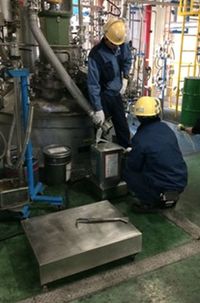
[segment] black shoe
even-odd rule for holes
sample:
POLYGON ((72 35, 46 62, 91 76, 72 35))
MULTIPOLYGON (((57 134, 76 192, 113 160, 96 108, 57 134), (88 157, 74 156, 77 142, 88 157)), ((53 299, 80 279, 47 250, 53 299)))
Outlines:
POLYGON ((163 193, 161 193, 160 198, 160 208, 171 208, 175 207, 177 202, 178 202, 179 198, 179 192, 177 191, 167 191, 163 193))
POLYGON ((158 206, 160 209, 165 209, 174 208, 175 207, 177 202, 172 200, 170 201, 165 201, 163 202, 162 200, 158 206))

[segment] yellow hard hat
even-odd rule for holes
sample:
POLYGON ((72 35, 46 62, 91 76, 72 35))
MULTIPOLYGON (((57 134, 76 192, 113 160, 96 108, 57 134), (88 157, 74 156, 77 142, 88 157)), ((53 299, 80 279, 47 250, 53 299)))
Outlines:
POLYGON ((158 115, 161 111, 161 109, 160 100, 154 97, 144 96, 140 98, 139 98, 135 104, 133 111, 136 116, 154 116, 158 115))
POLYGON ((125 39, 126 32, 124 20, 115 18, 110 18, 104 26, 104 34, 107 39, 112 43, 115 45, 120 45, 124 43, 125 39))

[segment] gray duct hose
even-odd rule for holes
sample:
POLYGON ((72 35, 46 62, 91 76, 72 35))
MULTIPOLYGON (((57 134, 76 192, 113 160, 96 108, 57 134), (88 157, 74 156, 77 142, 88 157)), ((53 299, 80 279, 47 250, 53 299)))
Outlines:
POLYGON ((32 33, 37 41, 44 54, 48 59, 50 63, 54 68, 58 74, 60 79, 73 97, 82 108, 92 119, 95 124, 94 112, 88 102, 72 79, 67 72, 49 45, 46 39, 38 26, 38 22, 37 15, 34 11, 30 10, 28 10, 29 20, 30 26, 32 33))

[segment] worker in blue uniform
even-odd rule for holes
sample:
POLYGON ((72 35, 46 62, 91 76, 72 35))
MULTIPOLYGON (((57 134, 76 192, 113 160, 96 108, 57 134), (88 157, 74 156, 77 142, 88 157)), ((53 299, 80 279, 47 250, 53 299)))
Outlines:
POLYGON ((126 88, 128 81, 128 77, 132 62, 131 50, 129 44, 125 42, 126 31, 124 22, 122 19, 110 18, 104 27, 104 35, 101 41, 91 49, 88 59, 88 74, 87 83, 89 96, 95 115, 96 120, 100 126, 103 124, 106 119, 111 117, 115 131, 118 144, 127 149, 130 145, 130 133, 126 118, 121 94, 123 94, 126 88))
POLYGON ((176 136, 171 128, 166 123, 161 121, 159 115, 161 111, 160 101, 156 98, 145 96, 147 97, 141 97, 136 103, 133 110, 140 123, 135 135, 132 139, 132 150, 127 156, 124 172, 124 179, 127 183, 129 190, 135 194, 137 201, 137 208, 143 210, 151 210, 155 208, 175 206, 180 194, 185 188, 187 184, 187 167, 179 147, 176 136))

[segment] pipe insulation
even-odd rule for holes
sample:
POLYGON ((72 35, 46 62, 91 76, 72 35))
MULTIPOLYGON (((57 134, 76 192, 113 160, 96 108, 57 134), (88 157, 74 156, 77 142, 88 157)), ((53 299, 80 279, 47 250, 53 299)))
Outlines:
POLYGON ((94 123, 95 123, 94 116, 94 112, 92 108, 78 87, 69 75, 49 45, 47 41, 42 32, 38 26, 38 21, 37 14, 35 11, 28 9, 28 18, 30 26, 32 33, 39 45, 39 46, 50 63, 54 68, 58 74, 59 77, 72 96, 77 102, 84 111, 92 118, 94 123))
POLYGON ((13 21, 12 14, 11 4, 11 0, 0 0, 0 11, 2 12, 4 20, 8 22, 12 22, 13 21))
POLYGON ((122 18, 125 19, 127 18, 128 6, 129 6, 128 1, 129 0, 124 0, 122 12, 122 18))

